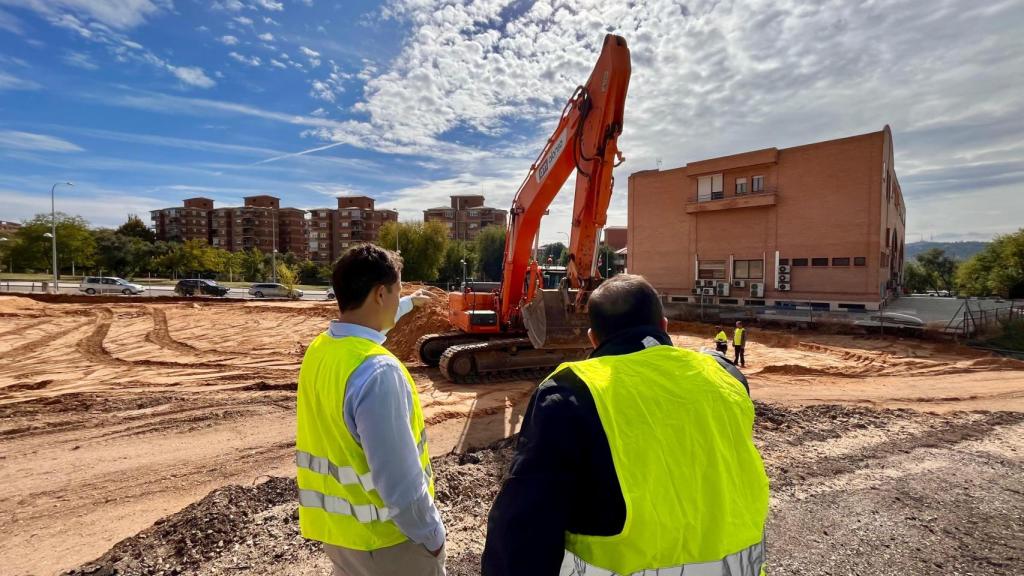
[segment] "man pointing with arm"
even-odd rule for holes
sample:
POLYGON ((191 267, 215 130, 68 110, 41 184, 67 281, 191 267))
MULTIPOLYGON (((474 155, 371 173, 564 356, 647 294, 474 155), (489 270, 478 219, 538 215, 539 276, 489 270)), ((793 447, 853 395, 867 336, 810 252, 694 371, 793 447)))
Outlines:
POLYGON ((443 576, 445 528, 433 500, 434 486, 422 409, 413 380, 401 362, 382 346, 387 331, 413 306, 430 298, 420 293, 401 299, 400 258, 394 253, 368 243, 350 249, 333 265, 332 280, 341 317, 309 345, 300 370, 297 403, 297 450, 300 526, 303 537, 323 542, 336 576, 443 576))

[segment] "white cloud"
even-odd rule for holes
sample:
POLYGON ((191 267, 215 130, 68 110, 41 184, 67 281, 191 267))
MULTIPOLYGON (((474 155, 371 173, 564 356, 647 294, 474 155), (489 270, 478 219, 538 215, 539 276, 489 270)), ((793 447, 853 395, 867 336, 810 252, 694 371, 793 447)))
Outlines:
POLYGON ((89 0, 5 0, 19 6, 32 10, 43 16, 51 19, 62 14, 75 14, 78 18, 92 20, 114 29, 126 30, 147 22, 150 18, 172 10, 173 6, 170 0, 119 0, 114 2, 89 0))
POLYGON ((261 65, 261 60, 256 56, 248 57, 233 51, 229 53, 229 56, 237 61, 247 65, 256 67, 261 65))
POLYGON ((225 45, 229 46, 233 46, 238 44, 239 42, 238 38, 234 36, 230 35, 223 35, 218 40, 225 45))
POLYGON ((24 35, 24 30, 21 21, 13 15, 0 9, 0 29, 18 35, 24 35))
POLYGON ((301 3, 308 7, 312 7, 314 4, 314 0, 300 0, 301 3))
POLYGON ((327 83, 320 80, 313 80, 311 83, 311 88, 310 95, 314 98, 330 102, 335 103, 336 97, 330 86, 327 83))
POLYGON ((273 0, 254 0, 257 4, 265 9, 272 11, 283 11, 283 3, 273 0))
POLYGON ((320 57, 320 53, 305 46, 300 46, 300 50, 303 54, 307 56, 310 64, 314 68, 319 66, 321 62, 320 57))
POLYGON ((270 17, 263 17, 262 19, 265 24, 276 26, 280 26, 280 23, 270 17))
POLYGON ((49 152, 78 152, 84 149, 68 141, 47 135, 16 131, 2 130, 0 134, 0 148, 49 152))
POLYGON ((317 99, 334 103, 338 95, 344 92, 343 82, 352 76, 341 71, 334 61, 330 61, 331 71, 325 79, 315 79, 311 81, 311 90, 310 95, 317 99))
POLYGON ((247 17, 243 16, 239 16, 232 19, 240 24, 248 26, 252 26, 253 20, 247 17))
POLYGON ((273 42, 275 39, 273 35, 274 34, 267 32, 269 33, 265 33, 258 35, 258 39, 262 40, 266 42, 273 42))
POLYGON ((0 71, 0 91, 9 90, 36 90, 41 88, 41 85, 34 81, 20 78, 14 76, 0 71))
POLYGON ((201 67, 172 67, 170 69, 174 75, 187 84, 202 88, 210 88, 216 85, 216 82, 207 76, 201 67))
POLYGON ((222 1, 214 2, 211 8, 215 10, 237 12, 242 10, 246 7, 240 0, 224 0, 222 1))
POLYGON ((320 107, 310 113, 311 116, 319 118, 325 117, 329 114, 328 113, 324 108, 320 107))
POLYGON ((275 59, 271 59, 270 64, 274 67, 282 69, 286 69, 287 67, 285 64, 275 59))
POLYGON ((87 54, 73 51, 69 51, 61 58, 65 63, 69 65, 87 70, 96 70, 99 66, 91 60, 91 57, 87 54))

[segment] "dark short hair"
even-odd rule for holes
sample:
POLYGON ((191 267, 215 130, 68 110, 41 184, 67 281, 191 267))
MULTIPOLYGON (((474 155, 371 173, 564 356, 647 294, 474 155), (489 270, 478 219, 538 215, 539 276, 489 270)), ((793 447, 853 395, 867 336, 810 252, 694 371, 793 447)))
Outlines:
POLYGON ((400 279, 401 258, 395 253, 370 243, 363 243, 348 249, 333 265, 331 281, 340 311, 343 312, 360 308, 372 290, 379 285, 391 286, 400 279))
POLYGON ((603 282, 591 295, 588 302, 588 310, 591 327, 597 340, 602 341, 619 332, 636 327, 647 326, 659 328, 664 317, 662 304, 655 289, 641 275, 620 274, 603 282))

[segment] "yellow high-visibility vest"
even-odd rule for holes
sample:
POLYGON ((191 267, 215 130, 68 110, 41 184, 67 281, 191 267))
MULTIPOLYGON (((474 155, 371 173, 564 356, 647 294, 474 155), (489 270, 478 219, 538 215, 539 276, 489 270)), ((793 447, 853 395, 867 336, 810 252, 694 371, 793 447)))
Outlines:
POLYGON ((576 372, 592 393, 609 445, 626 507, 626 518, 622 533, 612 536, 592 536, 568 533, 561 575, 592 574, 640 575, 659 570, 658 574, 743 575, 764 574, 764 528, 768 510, 769 488, 764 466, 752 438, 754 406, 741 384, 708 355, 662 345, 626 355, 602 357, 560 365, 576 372))
MULTIPOLYGON (((299 375, 297 402, 296 460, 299 495, 299 522, 302 535, 307 538, 346 548, 369 551, 396 545, 408 539, 391 519, 393 512, 387 508, 374 486, 365 453, 347 428, 343 416, 345 392, 350 375, 370 356, 392 355, 387 349, 371 341, 356 337, 334 338, 325 333, 313 340, 305 354, 299 375)), ((429 494, 434 497, 434 485, 422 411, 414 381, 403 365, 399 362, 412 395, 412 409, 409 421, 411 433, 419 448, 421 464, 427 479, 429 494)))
POLYGON ((727 343, 728 342, 728 338, 724 330, 722 330, 716 335, 715 340, 717 342, 727 343))
POLYGON ((745 345, 744 334, 746 329, 742 328, 736 328, 734 332, 734 339, 733 337, 734 346, 741 346, 745 345))

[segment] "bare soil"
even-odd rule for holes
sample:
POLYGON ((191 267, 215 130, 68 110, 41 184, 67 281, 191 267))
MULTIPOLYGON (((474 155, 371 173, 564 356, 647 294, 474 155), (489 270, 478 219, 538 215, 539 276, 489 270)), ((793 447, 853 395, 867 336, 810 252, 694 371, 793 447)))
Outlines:
MULTIPOLYGON (((98 558, 94 573, 149 574, 324 574, 327 564, 316 548, 297 537, 292 483, 295 379, 305 346, 336 314, 332 302, 216 302, 129 300, 51 302, 0 296, 0 555, 3 574, 55 574, 98 558)), ((830 574, 1023 573, 1024 503, 1024 364, 944 342, 751 330, 746 369, 758 407, 757 435, 774 485, 768 537, 774 574, 830 574)), ((536 382, 522 381, 473 387, 447 384, 436 370, 410 363, 428 423, 439 478, 438 495, 450 532, 450 574, 476 574, 487 513, 510 454, 508 444, 477 451, 515 433, 536 382)), ((388 347, 408 361, 420 334, 448 329, 443 301, 407 317, 389 333, 388 347)), ((696 348, 710 345, 710 326, 673 324, 675 345, 696 348)))

